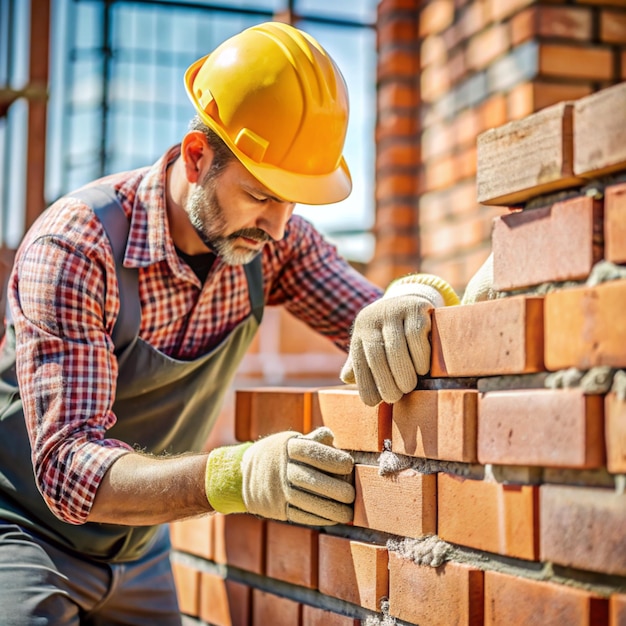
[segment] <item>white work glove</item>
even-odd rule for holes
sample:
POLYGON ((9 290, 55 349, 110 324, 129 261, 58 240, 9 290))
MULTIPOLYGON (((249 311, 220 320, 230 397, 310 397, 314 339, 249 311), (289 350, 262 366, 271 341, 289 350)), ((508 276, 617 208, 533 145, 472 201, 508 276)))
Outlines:
POLYGON ((206 468, 206 495, 213 509, 224 514, 248 512, 265 518, 317 526, 351 522, 353 516, 354 486, 350 483, 354 462, 347 452, 332 447, 334 437, 329 428, 321 427, 306 436, 294 431, 287 431, 268 436, 254 443, 250 442, 215 449, 209 455, 206 468))
POLYGON ((418 375, 424 375, 429 371, 431 351, 429 335, 431 328, 430 311, 436 307, 459 304, 459 298, 447 282, 437 277, 427 274, 416 274, 396 280, 389 287, 382 298, 363 308, 356 317, 352 334, 349 355, 340 375, 343 382, 357 385, 360 397, 365 404, 373 407, 382 401, 395 403, 405 394, 415 390, 418 375))

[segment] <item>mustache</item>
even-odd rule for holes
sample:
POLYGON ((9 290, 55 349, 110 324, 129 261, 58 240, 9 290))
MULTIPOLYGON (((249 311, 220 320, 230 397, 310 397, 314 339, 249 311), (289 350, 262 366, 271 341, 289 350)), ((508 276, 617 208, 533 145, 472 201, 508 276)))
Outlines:
POLYGON ((228 235, 228 239, 234 240, 239 237, 243 237, 247 238, 252 239, 260 243, 265 243, 273 241, 273 238, 266 232, 261 229, 257 228, 245 228, 236 231, 228 235))

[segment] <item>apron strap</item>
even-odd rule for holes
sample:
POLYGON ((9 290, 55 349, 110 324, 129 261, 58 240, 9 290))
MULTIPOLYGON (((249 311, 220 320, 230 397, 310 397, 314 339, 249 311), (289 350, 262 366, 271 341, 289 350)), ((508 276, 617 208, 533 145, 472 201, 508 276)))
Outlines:
POLYGON ((258 254, 254 259, 244 266, 244 270, 246 274, 248 284, 250 303, 253 314, 258 324, 260 324, 263 316, 264 306, 264 301, 263 278, 262 271, 261 254, 258 254))
POLYGON ((113 189, 105 185, 98 185, 84 188, 72 193, 70 197, 76 198, 91 207, 103 226, 109 240, 112 249, 115 262, 120 298, 120 310, 112 334, 112 338, 116 353, 120 353, 128 346, 135 341, 138 335, 141 321, 141 307, 139 298, 138 273, 137 268, 126 268, 123 264, 130 226, 130 223, 113 189))

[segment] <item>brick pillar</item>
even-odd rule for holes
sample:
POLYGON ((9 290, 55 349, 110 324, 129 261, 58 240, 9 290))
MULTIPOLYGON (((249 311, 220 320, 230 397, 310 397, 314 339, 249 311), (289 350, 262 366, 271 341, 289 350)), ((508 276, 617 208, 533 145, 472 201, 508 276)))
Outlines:
POLYGON ((420 145, 419 140, 419 85, 418 10, 421 0, 381 0, 378 7, 377 28, 377 44, 378 58, 377 81, 376 168, 376 215, 374 229, 376 244, 374 258, 368 269, 368 278, 384 287, 394 278, 417 270, 419 265, 419 223, 417 207, 419 188, 420 145))

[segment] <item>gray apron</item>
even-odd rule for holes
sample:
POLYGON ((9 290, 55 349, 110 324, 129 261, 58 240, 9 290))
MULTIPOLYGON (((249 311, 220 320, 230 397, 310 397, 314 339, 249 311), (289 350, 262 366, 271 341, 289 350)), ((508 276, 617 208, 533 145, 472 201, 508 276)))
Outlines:
MULTIPOLYGON (((264 301, 260 256, 245 266, 252 312, 225 340, 208 353, 192 361, 176 360, 158 351, 138 337, 140 314, 136 270, 121 267, 129 225, 121 207, 107 189, 97 188, 76 195, 93 207, 104 226, 111 243, 116 262, 121 305, 113 336, 119 367, 116 398, 113 407, 118 421, 106 434, 131 445, 138 450, 157 455, 201 451, 220 412, 224 396, 261 320, 264 301)), ((15 334, 13 326, 8 323, 4 348, 0 354, 0 519, 12 521, 65 547, 92 558, 114 562, 133 560, 144 554, 157 530, 157 526, 132 527, 88 522, 82 525, 64 523, 51 513, 36 486, 31 460, 31 453, 15 371, 15 334)))

